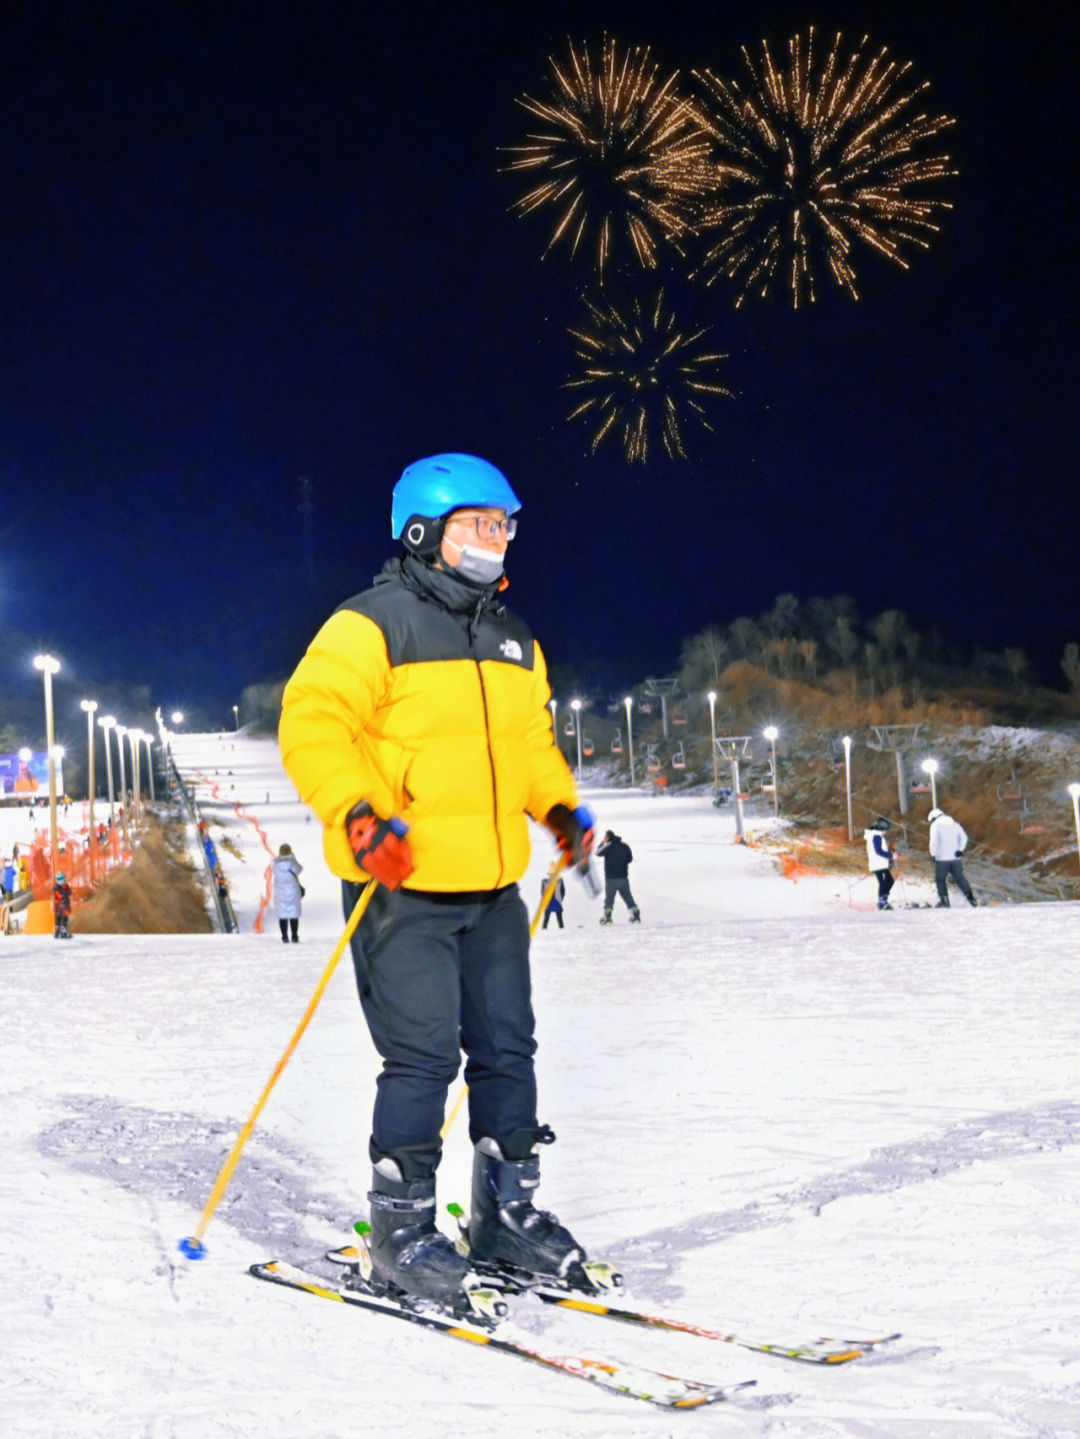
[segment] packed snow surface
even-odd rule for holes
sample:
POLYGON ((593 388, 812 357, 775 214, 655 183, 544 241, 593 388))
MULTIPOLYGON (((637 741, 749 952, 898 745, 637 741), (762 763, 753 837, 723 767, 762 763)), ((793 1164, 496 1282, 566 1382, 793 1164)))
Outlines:
MULTIPOLYGON (((553 1351, 587 1353, 722 1382, 758 1382, 719 1407, 673 1415, 403 1324, 256 1283, 245 1271, 254 1260, 316 1258, 366 1212, 368 1124, 378 1066, 359 1013, 347 955, 267 1105, 206 1235, 208 1258, 188 1263, 176 1243, 194 1229, 227 1153, 292 1035, 342 930, 337 885, 321 862, 318 828, 295 799, 270 742, 223 735, 174 741, 182 767, 198 784, 240 919, 240 936, 11 937, 0 940, 3 1109, 3 1431, 7 1439, 298 1439, 372 1435, 660 1439, 692 1431, 805 1439, 1023 1439, 1080 1434, 1080 928, 1075 904, 872 910, 870 880, 784 879, 762 851, 733 844, 733 820, 707 800, 600 790, 588 802, 634 849, 631 880, 645 923, 598 928, 599 906, 568 882, 566 928, 541 931, 533 947, 542 1118, 559 1136, 544 1156, 541 1195, 591 1251, 624 1269, 634 1301, 754 1338, 789 1340, 903 1333, 887 1350, 838 1369, 801 1366, 718 1343, 526 1307, 516 1321, 553 1351), (299 945, 282 945, 272 909, 254 933, 269 851, 287 840, 303 862, 306 895, 299 945)), ((447 1139, 439 1199, 467 1201, 470 1148, 462 1118, 447 1139)), ((552 846, 539 829, 523 894, 533 909, 552 846)), ((929 896, 927 865, 896 890, 899 903, 929 896)))

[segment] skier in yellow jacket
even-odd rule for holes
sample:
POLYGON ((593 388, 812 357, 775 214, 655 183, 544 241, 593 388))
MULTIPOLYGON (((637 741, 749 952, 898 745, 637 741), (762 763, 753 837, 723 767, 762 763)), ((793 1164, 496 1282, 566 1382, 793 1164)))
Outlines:
POLYGON ((383 1067, 378 1081, 370 1151, 374 1166, 369 1243, 375 1282, 461 1309, 471 1266, 435 1227, 435 1180, 447 1091, 465 1050, 471 1136, 475 1147, 469 1251, 476 1259, 574 1278, 585 1256, 569 1232, 530 1199, 539 1181, 539 1147, 555 1138, 537 1119, 527 911, 516 887, 529 858, 528 815, 546 824, 575 865, 586 867, 593 840, 593 817, 579 804, 572 776, 553 738, 545 660, 529 629, 502 605, 504 558, 521 505, 502 472, 478 457, 451 453, 418 461, 406 468, 393 493, 392 531, 405 553, 387 563, 371 589, 345 602, 319 630, 285 689, 279 733, 284 764, 301 795, 323 821, 325 860, 343 882, 344 911, 350 914, 367 875, 380 881, 351 945, 361 1004, 383 1067))

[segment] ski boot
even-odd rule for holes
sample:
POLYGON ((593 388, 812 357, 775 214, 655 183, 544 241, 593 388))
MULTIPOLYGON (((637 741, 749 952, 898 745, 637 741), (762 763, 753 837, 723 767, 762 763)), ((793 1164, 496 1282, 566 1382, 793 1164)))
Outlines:
POLYGON ((602 925, 611 925, 613 921, 612 916, 610 912, 604 912, 599 922, 602 925))
POLYGON ((630 917, 630 923, 641 923, 641 918, 639 909, 635 907, 631 910, 630 917))
POLYGON ((935 908, 944 908, 951 907, 949 901, 946 897, 945 899, 940 899, 935 906, 935 908))
POLYGON ((890 902, 886 900, 879 901, 877 906, 880 911, 891 911, 892 907, 890 902))
POLYGON ((470 1263, 435 1226, 435 1180, 432 1174, 406 1180, 397 1159, 383 1156, 374 1166, 373 1189, 369 1194, 370 1222, 367 1244, 372 1266, 371 1287, 430 1301, 462 1314, 469 1312, 466 1278, 470 1273, 470 1263))
POLYGON ((968 893, 966 897, 968 903, 973 907, 978 907, 978 902, 973 893, 968 893))
POLYGON ((482 1139, 475 1149, 468 1237, 471 1257, 479 1263, 559 1278, 572 1287, 592 1289, 583 1267, 584 1250, 552 1214, 535 1208, 531 1198, 539 1183, 538 1145, 554 1141, 553 1131, 546 1127, 517 1129, 501 1143, 489 1138, 482 1139))

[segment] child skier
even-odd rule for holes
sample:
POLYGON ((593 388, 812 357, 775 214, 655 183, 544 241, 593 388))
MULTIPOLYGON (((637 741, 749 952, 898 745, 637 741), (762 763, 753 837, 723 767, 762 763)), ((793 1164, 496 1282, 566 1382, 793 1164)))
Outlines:
POLYGON ((71 934, 68 925, 72 904, 72 893, 64 872, 59 872, 56 877, 52 895, 52 901, 54 917, 54 938, 70 938, 71 934))

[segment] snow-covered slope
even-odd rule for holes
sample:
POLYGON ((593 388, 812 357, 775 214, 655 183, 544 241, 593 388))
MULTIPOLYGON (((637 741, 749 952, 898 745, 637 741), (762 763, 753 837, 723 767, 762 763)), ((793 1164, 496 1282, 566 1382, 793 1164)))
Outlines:
MULTIPOLYGON (((732 845, 731 821, 704 799, 593 792, 599 822, 629 840, 644 926, 597 927, 598 905, 568 884, 567 929, 542 931, 533 947, 542 1117, 560 1137, 545 1155, 541 1199, 628 1274, 635 1297, 768 1338, 904 1331, 890 1354, 833 1371, 802 1368, 691 1338, 624 1331, 581 1316, 523 1316, 545 1339, 720 1380, 756 1377, 757 1387, 723 1408, 669 1417, 507 1359, 255 1283, 244 1270, 256 1258, 316 1255, 365 1211, 367 1130, 377 1064, 359 1014, 347 958, 270 1100, 207 1236, 209 1257, 195 1266, 179 1257, 227 1152, 291 1035, 343 926, 336 886, 320 862, 318 826, 305 818, 268 742, 228 735, 175 742, 185 772, 202 774, 207 811, 240 919, 241 935, 0 939, 3 1111, 3 1426, 12 1439, 64 1436, 154 1439, 260 1439, 538 1435, 659 1439, 683 1428, 799 1439, 1023 1439, 1080 1433, 1080 1061, 1076 1060, 1080 983, 1075 906, 1060 904, 872 912, 870 881, 781 879, 763 852, 732 845), (288 840, 306 868, 300 945, 282 946, 271 912, 264 935, 253 934, 268 854, 288 840)), ((440 1171, 442 1199, 466 1199, 470 1154, 459 1120, 440 1171)), ((524 895, 534 906, 551 845, 540 831, 524 895)))

